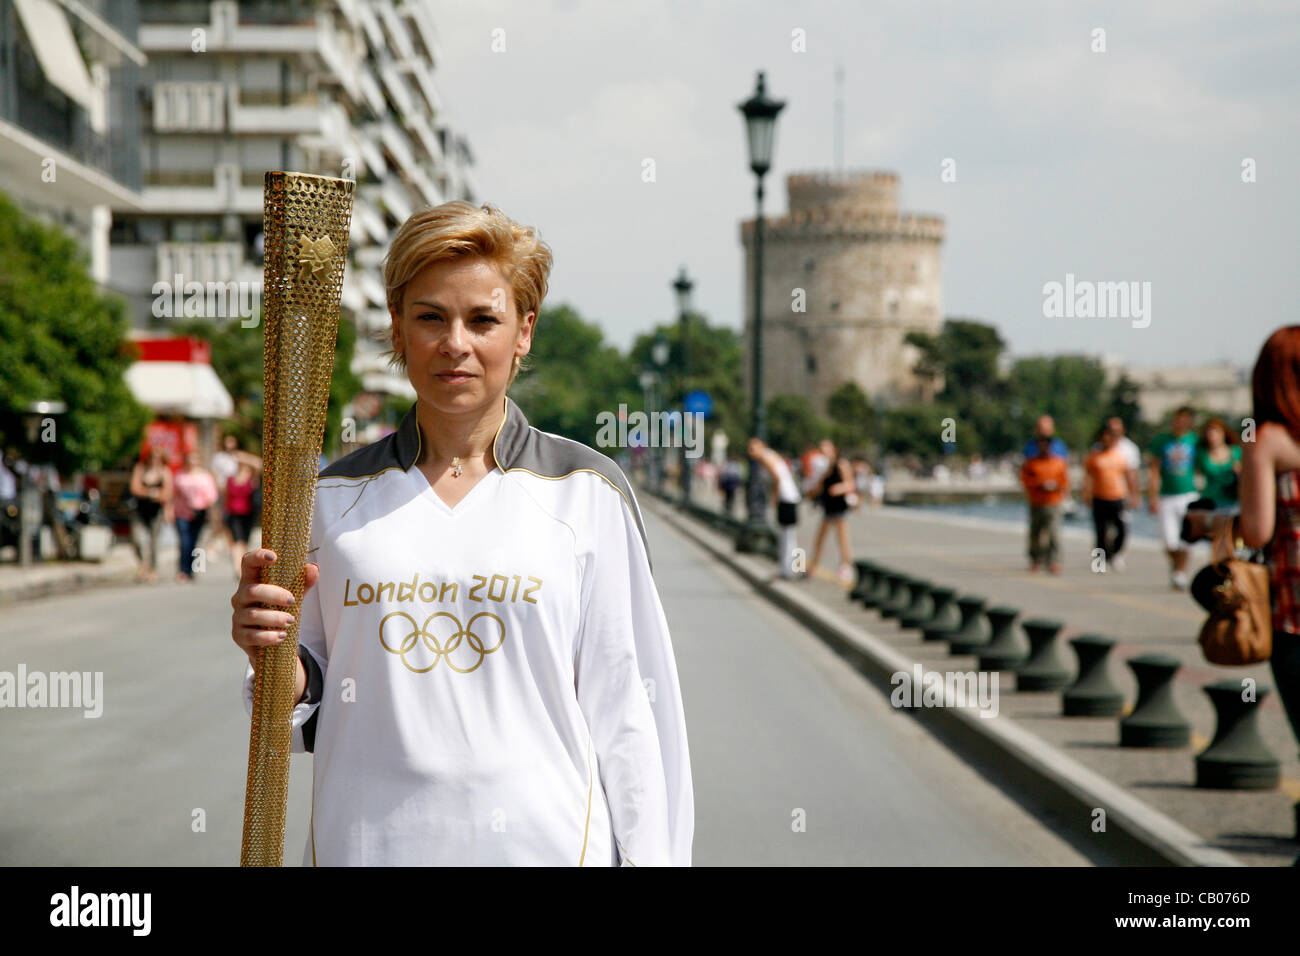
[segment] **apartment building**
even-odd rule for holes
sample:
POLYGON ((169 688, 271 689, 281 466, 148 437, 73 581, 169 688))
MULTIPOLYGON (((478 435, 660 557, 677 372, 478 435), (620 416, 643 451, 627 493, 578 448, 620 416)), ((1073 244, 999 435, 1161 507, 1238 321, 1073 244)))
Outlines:
POLYGON ((456 135, 433 78, 442 57, 429 6, 424 0, 211 0, 138 0, 138 45, 148 59, 139 96, 139 201, 114 203, 110 286, 128 298, 137 324, 162 330, 189 296, 175 287, 238 289, 242 294, 218 296, 220 315, 211 315, 211 296, 204 314, 218 320, 241 320, 249 310, 249 289, 260 300, 263 178, 267 170, 285 169, 353 179, 357 182, 343 307, 359 331, 355 368, 368 392, 415 396, 405 376, 388 371, 375 337, 389 326, 380 266, 391 233, 413 210, 453 199, 476 200, 472 155, 463 136, 456 135))
POLYGON ((103 285, 109 277, 111 209, 140 210, 140 177, 138 137, 127 132, 135 115, 140 74, 147 58, 136 43, 135 0, 0 0, 0 190, 27 212, 64 228, 78 238, 89 259, 91 275, 103 285), (122 117, 128 126, 110 125, 110 113, 122 117))

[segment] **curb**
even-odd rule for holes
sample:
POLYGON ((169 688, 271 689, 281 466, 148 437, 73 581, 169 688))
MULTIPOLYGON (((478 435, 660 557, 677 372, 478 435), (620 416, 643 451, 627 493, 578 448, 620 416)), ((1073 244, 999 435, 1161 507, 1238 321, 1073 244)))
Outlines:
POLYGON ((0 587, 0 605, 4 605, 37 599, 59 594, 67 593, 105 584, 128 582, 134 578, 135 568, 134 564, 121 567, 112 566, 60 569, 63 573, 53 574, 44 578, 10 586, 0 587))
MULTIPOLYGON (((1094 808, 1105 808, 1107 821, 1156 865, 1195 866, 1244 866, 1236 857, 1207 843, 1202 837, 1106 778, 1063 753, 1001 713, 989 719, 970 707, 945 706, 910 711, 915 715, 924 713, 960 739, 1015 773, 1019 783, 1029 774, 1036 792, 1073 818, 1088 822, 1094 808)), ((646 489, 644 500, 652 502, 655 513, 746 580, 757 592, 817 634, 887 694, 894 686, 889 677, 899 672, 912 673, 915 665, 930 670, 925 664, 913 660, 883 640, 849 622, 803 593, 800 585, 773 579, 770 565, 719 546, 672 506, 646 489)), ((1086 823, 1081 823, 1079 832, 1092 834, 1086 823)))

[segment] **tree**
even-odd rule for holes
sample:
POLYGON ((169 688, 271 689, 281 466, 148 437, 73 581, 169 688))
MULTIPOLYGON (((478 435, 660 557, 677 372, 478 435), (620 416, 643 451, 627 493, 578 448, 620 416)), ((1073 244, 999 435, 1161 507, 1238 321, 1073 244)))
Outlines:
POLYGON ((706 431, 723 431, 733 454, 738 448, 742 457, 751 426, 750 404, 742 386, 741 367, 744 359, 741 341, 731 328, 708 325, 705 316, 691 312, 686 319, 687 367, 682 375, 682 330, 680 321, 664 323, 636 337, 627 357, 634 377, 643 369, 654 368, 651 349, 657 336, 663 335, 670 347, 668 362, 665 368, 667 382, 661 387, 667 407, 680 408, 685 393, 696 389, 706 391, 713 401, 713 413, 706 421, 706 431))
POLYGON ((151 412, 134 398, 123 376, 135 357, 127 339, 129 324, 121 300, 102 295, 89 274, 87 256, 73 237, 24 213, 0 193, 0 430, 7 445, 15 445, 36 461, 48 461, 64 474, 108 468, 131 458, 139 449, 151 412), (54 441, 29 445, 22 412, 32 402, 57 399, 67 404, 66 414, 55 417, 54 441))
POLYGON ((831 436, 838 448, 851 452, 863 452, 872 441, 875 427, 875 413, 870 399, 855 381, 845 381, 832 392, 827 400, 827 411, 831 424, 831 436))
MULTIPOLYGON (((193 336, 211 343, 213 369, 231 396, 235 407, 231 418, 223 424, 224 429, 237 435, 245 448, 259 447, 262 439, 264 370, 264 330, 260 318, 252 328, 235 321, 218 324, 203 318, 177 320, 171 324, 170 331, 177 336, 193 336)), ((354 323, 344 316, 339 320, 322 449, 328 457, 336 454, 342 446, 342 410, 362 389, 362 383, 351 367, 355 351, 357 332, 354 323)))
POLYGON ((882 412, 882 425, 884 449, 887 453, 902 455, 914 455, 924 460, 942 456, 945 452, 943 439, 945 427, 944 420, 950 418, 957 422, 957 442, 959 448, 963 447, 963 426, 951 406, 936 403, 932 404, 913 404, 890 407, 882 412))
POLYGON ((998 363, 1005 346, 996 328, 988 324, 968 319, 947 319, 938 335, 916 332, 908 333, 906 341, 920 349, 922 354, 913 371, 919 377, 933 384, 941 377, 943 386, 936 396, 937 401, 947 406, 958 427, 957 452, 966 455, 977 453, 1001 453, 1012 449, 1018 440, 1009 431, 1007 419, 1007 393, 999 373, 998 363))
POLYGON ((1033 421, 1041 414, 1050 414, 1054 419, 1056 432, 1073 452, 1085 452, 1093 443, 1097 432, 1106 417, 1107 407, 1104 400, 1104 372, 1099 362, 1091 357, 1072 355, 1024 357, 1014 363, 1008 375, 1008 390, 1019 411, 1017 417, 1026 441, 1033 421))
POLYGON ((530 354, 510 392, 534 426, 595 447, 601 412, 617 413, 620 402, 638 408, 639 394, 631 367, 616 347, 605 343, 601 328, 584 320, 571 306, 564 304, 542 310, 537 321, 530 354))
POLYGON ((832 431, 830 423, 817 414, 808 398, 804 395, 778 394, 768 399, 765 407, 768 436, 767 443, 779 451, 795 456, 809 445, 829 436, 832 431))

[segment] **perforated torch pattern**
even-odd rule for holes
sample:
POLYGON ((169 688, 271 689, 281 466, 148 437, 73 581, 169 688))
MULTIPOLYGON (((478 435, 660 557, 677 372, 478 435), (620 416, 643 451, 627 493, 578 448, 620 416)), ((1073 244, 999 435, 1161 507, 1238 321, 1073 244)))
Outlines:
POLYGON ((256 667, 241 862, 242 866, 279 866, 283 863, 294 682, 305 567, 336 340, 349 238, 354 182, 295 173, 267 172, 264 189, 264 413, 263 436, 264 477, 262 543, 279 557, 262 578, 294 593, 293 618, 283 643, 260 650, 256 667))

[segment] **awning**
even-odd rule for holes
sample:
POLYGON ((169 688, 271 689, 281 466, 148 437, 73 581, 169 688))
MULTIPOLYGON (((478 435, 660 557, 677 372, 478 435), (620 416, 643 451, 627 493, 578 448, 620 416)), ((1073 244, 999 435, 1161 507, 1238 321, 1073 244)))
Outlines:
POLYGON ((231 397, 210 365, 199 362, 165 361, 141 361, 132 364, 125 373, 126 382, 137 400, 157 412, 179 414, 198 419, 218 419, 230 417, 234 408, 231 397))
POLYGON ((398 373, 372 372, 367 372, 360 375, 364 390, 371 392, 378 392, 392 395, 411 400, 416 400, 416 393, 408 378, 398 373))
POLYGON ((86 66, 64 13, 52 0, 16 0, 17 12, 47 80, 89 112, 94 112, 95 90, 86 66))

